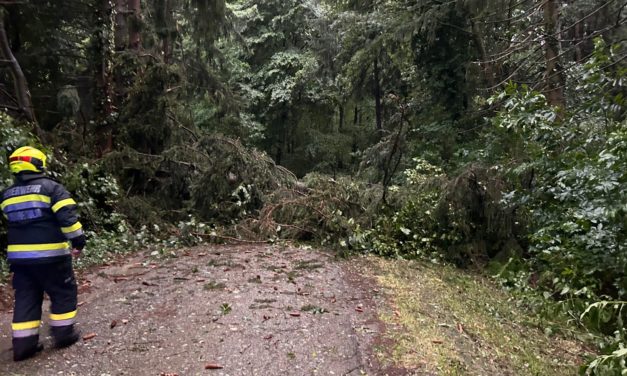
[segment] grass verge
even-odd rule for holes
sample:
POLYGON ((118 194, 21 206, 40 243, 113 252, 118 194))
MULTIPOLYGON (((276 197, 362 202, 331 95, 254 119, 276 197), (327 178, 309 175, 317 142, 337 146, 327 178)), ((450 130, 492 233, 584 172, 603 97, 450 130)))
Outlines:
POLYGON ((573 339, 556 336, 548 336, 535 324, 532 318, 514 306, 512 297, 486 278, 451 267, 415 261, 388 260, 372 257, 369 261, 371 272, 383 288, 389 300, 389 308, 381 311, 380 318, 386 325, 385 343, 392 346, 382 346, 376 352, 382 364, 444 375, 575 375, 590 350, 586 345, 573 339))

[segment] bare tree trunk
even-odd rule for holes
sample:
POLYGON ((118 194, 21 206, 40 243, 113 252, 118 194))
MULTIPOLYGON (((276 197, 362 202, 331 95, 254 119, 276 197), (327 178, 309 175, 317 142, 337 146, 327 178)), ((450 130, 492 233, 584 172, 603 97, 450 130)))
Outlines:
MULTIPOLYGON (((127 20, 128 12, 128 0, 115 0, 115 13, 114 36, 114 50, 120 57, 120 53, 127 50, 128 44, 129 29, 127 20)), ((114 107, 119 107, 125 96, 127 88, 126 89, 124 74, 123 70, 119 64, 115 64, 113 69, 114 83, 114 92, 113 103, 114 107)))
POLYGON ((559 32, 558 28, 559 18, 559 0, 546 0, 544 7, 544 18, 546 38, 545 41, 545 59, 546 63, 545 82, 545 90, 549 104, 557 107, 561 109, 565 108, 564 86, 565 82, 562 68, 560 64, 559 53, 559 32))
POLYGON ((339 131, 342 131, 344 127, 345 115, 345 108, 344 104, 340 104, 339 107, 339 128, 338 126, 339 131))
POLYGON ((400 109, 401 114, 400 125, 397 133, 395 136, 390 153, 384 167, 384 174, 382 182, 383 188, 383 192, 382 199, 383 203, 387 205, 387 195, 389 187, 393 177, 398 169, 403 155, 403 134, 404 126, 406 122, 406 118, 404 110, 400 109), (396 161, 392 164, 395 157, 396 161))
MULTIPOLYGON (((167 30, 163 39, 163 52, 164 62, 167 64, 171 58, 172 50, 171 33, 168 26, 167 30)), ((169 22, 171 17, 170 16, 170 0, 164 0, 164 4, 163 15, 164 22, 169 22)))
POLYGON ((170 39, 169 37, 165 37, 163 40, 163 44, 162 51, 163 55, 164 63, 168 64, 170 60, 171 55, 170 50, 170 39))
POLYGON ((376 131, 381 132, 383 128, 383 124, 382 113, 383 115, 382 106, 382 98, 380 78, 380 70, 379 66, 378 57, 374 58, 374 90, 375 104, 376 126, 376 131))
POLYGON ((574 34, 572 43, 573 43, 575 50, 575 60, 578 64, 583 62, 583 55, 581 43, 583 39, 584 35, 584 27, 583 16, 576 24, 573 30, 573 34, 574 34))
MULTIPOLYGON (((111 69, 110 62, 112 58, 112 46, 109 39, 110 35, 102 30, 98 30, 95 34, 94 39, 98 38, 96 50, 94 58, 97 62, 95 64, 95 79, 100 97, 98 101, 100 111, 105 117, 111 114, 113 111, 111 99, 114 93, 111 78, 111 69)), ((101 6, 94 17, 102 22, 97 28, 109 30, 114 23, 112 19, 113 9, 109 0, 102 0, 101 6)))
POLYGON ((127 4, 127 0, 115 0, 115 25, 114 42, 116 51, 122 51, 126 49, 127 45, 128 26, 126 17, 128 12, 127 4))
POLYGON ((24 23, 23 17, 19 10, 18 5, 11 6, 5 6, 8 12, 6 21, 9 26, 9 30, 12 30, 11 41, 10 46, 14 55, 19 55, 22 47, 21 32, 21 28, 24 23))
MULTIPOLYGON (((115 94, 113 81, 113 75, 111 63, 113 58, 113 49, 116 47, 111 44, 110 35, 110 31, 115 23, 113 16, 114 10, 110 0, 102 0, 100 8, 96 14, 95 19, 101 22, 94 36, 94 40, 97 40, 96 44, 94 60, 95 67, 94 74, 96 90, 94 97, 96 114, 106 122, 114 111, 114 104, 115 94)), ((101 127, 96 128, 97 140, 96 156, 101 157, 109 152, 113 150, 113 140, 111 126, 101 127)))
POLYGON ((31 97, 26 78, 19 63, 12 52, 7 34, 5 28, 4 19, 4 15, 0 13, 0 52, 4 61, 2 62, 9 66, 14 84, 15 94, 19 110, 29 122, 34 123, 34 130, 36 134, 40 133, 37 124, 31 97))
POLYGON ((129 48, 136 51, 141 48, 141 0, 128 0, 128 9, 130 17, 129 28, 129 48))
POLYGON ((283 158, 286 151, 287 139, 288 126, 289 114, 287 110, 284 110, 280 117, 281 126, 280 132, 275 159, 275 162, 280 165, 283 161, 283 158))
POLYGON ((472 37, 480 59, 480 63, 483 69, 484 76, 490 88, 492 88, 495 86, 495 82, 493 70, 493 64, 490 60, 489 62, 488 59, 487 53, 478 27, 476 23, 470 18, 472 37))

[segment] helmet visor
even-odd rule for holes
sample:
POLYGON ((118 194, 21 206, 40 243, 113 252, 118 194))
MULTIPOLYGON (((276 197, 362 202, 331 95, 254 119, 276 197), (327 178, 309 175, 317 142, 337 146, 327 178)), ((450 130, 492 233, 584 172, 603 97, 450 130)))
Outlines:
POLYGON ((32 157, 28 156, 14 156, 9 158, 9 162, 14 162, 21 161, 28 162, 32 162, 32 157))

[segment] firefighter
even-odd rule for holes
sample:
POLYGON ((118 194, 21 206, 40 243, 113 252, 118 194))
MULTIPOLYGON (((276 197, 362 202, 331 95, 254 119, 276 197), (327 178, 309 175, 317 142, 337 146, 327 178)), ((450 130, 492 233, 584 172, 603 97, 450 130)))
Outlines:
POLYGON ((44 348, 39 342, 39 331, 41 320, 44 292, 48 295, 51 301, 49 322, 50 330, 55 347, 60 348, 71 346, 79 339, 79 333, 74 327, 77 311, 77 286, 72 267, 72 254, 78 254, 84 248, 86 239, 77 216, 76 203, 62 185, 46 175, 46 154, 35 148, 27 146, 17 149, 9 158, 9 165, 16 182, 2 193, 0 207, 8 223, 8 241, 7 256, 13 276, 12 282, 15 293, 15 302, 12 326, 13 355, 15 361, 28 359, 44 348))

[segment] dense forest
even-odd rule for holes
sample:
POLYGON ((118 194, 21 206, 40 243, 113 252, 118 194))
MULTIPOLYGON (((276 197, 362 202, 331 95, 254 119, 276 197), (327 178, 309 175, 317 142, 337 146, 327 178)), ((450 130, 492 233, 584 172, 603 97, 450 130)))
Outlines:
MULTIPOLYGON (((51 156, 51 173, 76 194, 90 239, 87 263, 101 262, 114 254, 151 245, 165 254, 174 245, 227 240, 311 242, 329 247, 344 255, 371 253, 387 257, 422 258, 489 273, 518 295, 516 303, 544 318, 551 331, 567 331, 567 325, 587 329, 602 354, 585 368, 589 374, 625 374, 627 294, 627 3, 615 0, 363 0, 68 0, 64 1, 0 0, 0 175, 3 188, 12 183, 6 156, 26 142, 42 147, 51 156)), ((6 245, 5 225, 0 240, 6 245)))

